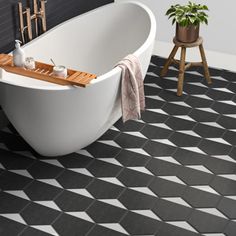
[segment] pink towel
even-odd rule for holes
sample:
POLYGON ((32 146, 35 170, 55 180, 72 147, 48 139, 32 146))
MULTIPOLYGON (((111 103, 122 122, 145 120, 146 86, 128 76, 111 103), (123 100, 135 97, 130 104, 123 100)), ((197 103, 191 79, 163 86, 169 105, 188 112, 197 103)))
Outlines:
POLYGON ((122 116, 123 122, 125 122, 130 119, 139 119, 141 116, 141 110, 145 110, 145 101, 144 90, 143 79, 141 71, 141 66, 139 61, 137 57, 131 54, 130 54, 117 64, 122 70, 121 91, 122 116))

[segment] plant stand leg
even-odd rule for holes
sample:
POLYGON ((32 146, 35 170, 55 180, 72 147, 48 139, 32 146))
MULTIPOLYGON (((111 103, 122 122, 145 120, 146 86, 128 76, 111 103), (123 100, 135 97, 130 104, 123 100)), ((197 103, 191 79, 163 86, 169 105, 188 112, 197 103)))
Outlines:
POLYGON ((177 96, 181 96, 182 95, 183 87, 184 78, 185 66, 186 49, 186 47, 181 47, 181 52, 180 65, 179 70, 178 83, 177 92, 177 96))
POLYGON ((209 85, 210 84, 212 83, 212 80, 211 80, 209 71, 207 62, 203 46, 201 43, 199 46, 199 48, 202 60, 202 64, 204 69, 205 77, 209 85))
POLYGON ((178 46, 175 45, 170 54, 162 70, 161 71, 161 77, 165 76, 171 63, 172 63, 172 59, 173 60, 176 53, 178 49, 178 46))

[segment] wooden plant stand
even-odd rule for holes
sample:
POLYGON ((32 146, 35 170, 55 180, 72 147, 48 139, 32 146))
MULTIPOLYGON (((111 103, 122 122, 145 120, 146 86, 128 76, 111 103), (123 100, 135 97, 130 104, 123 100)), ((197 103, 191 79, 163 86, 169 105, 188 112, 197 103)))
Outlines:
POLYGON ((98 77, 94 74, 78 71, 70 69, 67 69, 67 77, 65 78, 58 77, 53 75, 53 65, 48 64, 36 61, 35 64, 36 64, 35 69, 31 70, 20 67, 17 67, 13 66, 12 59, 13 59, 11 55, 4 54, 0 54, 0 67, 7 71, 8 72, 17 74, 32 78, 58 84, 61 85, 74 85, 82 87, 86 87, 90 82, 92 80, 98 77))
POLYGON ((190 43, 185 43, 177 41, 174 37, 173 41, 175 45, 170 54, 161 72, 161 75, 163 78, 166 74, 171 63, 174 63, 179 64, 178 87, 177 85, 177 96, 182 96, 184 77, 184 71, 192 66, 203 66, 204 70, 205 77, 209 85, 213 82, 211 80, 207 62, 203 46, 203 41, 202 37, 199 37, 196 42, 190 43), (200 62, 191 62, 187 64, 185 63, 186 53, 186 48, 196 47, 197 45, 199 48, 202 61, 200 62), (179 47, 181 47, 181 53, 180 60, 178 60, 174 59, 174 58, 179 47))

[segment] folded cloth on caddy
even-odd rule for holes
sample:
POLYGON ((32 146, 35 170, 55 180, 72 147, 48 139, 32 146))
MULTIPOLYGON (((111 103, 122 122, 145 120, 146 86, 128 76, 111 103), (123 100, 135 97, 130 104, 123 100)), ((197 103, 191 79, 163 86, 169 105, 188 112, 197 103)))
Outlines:
POLYGON ((121 98, 122 114, 122 118, 123 122, 125 122, 130 119, 140 119, 141 115, 141 111, 145 109, 145 98, 144 91, 143 78, 141 70, 141 66, 139 60, 135 55, 131 54, 127 56, 121 61, 116 65, 122 69, 121 90, 121 98))

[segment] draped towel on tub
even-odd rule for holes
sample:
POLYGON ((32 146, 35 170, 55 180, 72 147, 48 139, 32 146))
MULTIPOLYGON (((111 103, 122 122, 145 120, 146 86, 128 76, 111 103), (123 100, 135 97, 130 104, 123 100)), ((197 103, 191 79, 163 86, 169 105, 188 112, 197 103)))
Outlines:
POLYGON ((125 122, 130 119, 139 119, 141 116, 141 111, 145 109, 145 101, 144 90, 143 79, 141 70, 141 66, 138 58, 134 55, 130 54, 117 64, 116 66, 118 66, 122 69, 121 92, 121 96, 122 116, 123 122, 125 122))

